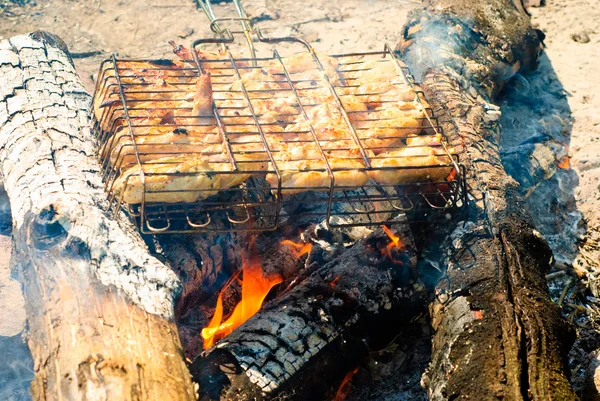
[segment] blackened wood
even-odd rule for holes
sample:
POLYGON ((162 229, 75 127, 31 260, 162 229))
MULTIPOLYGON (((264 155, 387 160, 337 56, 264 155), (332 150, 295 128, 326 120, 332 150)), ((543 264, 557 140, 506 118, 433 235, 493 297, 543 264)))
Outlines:
POLYGON ((200 386, 201 399, 211 400, 280 399, 311 400, 322 399, 324 393, 364 357, 368 350, 364 338, 385 327, 393 334, 392 324, 414 318, 424 305, 425 287, 414 279, 415 251, 405 226, 400 236, 405 246, 404 252, 397 254, 395 264, 382 251, 390 241, 380 228, 370 236, 359 241, 267 306, 193 363, 190 370, 200 386))
MULTIPOLYGON (((296 227, 292 233, 284 230, 258 235, 254 233, 224 233, 214 234, 206 233, 182 236, 162 237, 158 239, 161 252, 178 275, 182 283, 183 290, 177 300, 175 315, 186 357, 192 360, 198 357, 203 348, 203 342, 199 334, 208 323, 213 315, 217 297, 226 282, 242 268, 242 254, 257 254, 264 274, 271 277, 277 275, 281 277, 284 284, 279 288, 284 288, 289 285, 313 263, 313 254, 299 256, 294 253, 295 248, 280 243, 284 238, 302 245, 306 241, 312 243, 308 237, 302 238, 297 234, 300 227, 296 227)), ((241 289, 239 281, 233 281, 224 297, 226 309, 239 299, 227 296, 231 293, 238 293, 241 289)), ((315 245, 315 254, 319 254, 318 245, 315 245)))
POLYGON ((0 41, 0 169, 10 201, 13 227, 13 249, 11 265, 22 281, 27 309, 27 339, 34 361, 35 376, 31 386, 32 398, 38 400, 194 400, 195 391, 183 357, 173 318, 173 300, 180 287, 174 274, 151 255, 134 228, 125 221, 114 218, 109 211, 100 177, 89 121, 90 95, 85 92, 63 42, 55 36, 41 31, 0 41))
MULTIPOLYGON (((198 334, 209 322, 213 314, 217 296, 227 281, 242 269, 242 255, 256 255, 266 276, 279 275, 283 281, 271 295, 275 297, 308 276, 316 269, 322 266, 344 252, 359 240, 369 235, 372 230, 362 227, 328 228, 321 216, 327 213, 327 206, 323 203, 311 207, 311 215, 299 216, 284 216, 277 230, 258 234, 250 232, 228 233, 205 233, 181 236, 159 236, 155 239, 157 248, 177 274, 182 284, 183 290, 177 301, 175 315, 186 357, 192 360, 196 359, 202 350, 203 344, 202 338, 198 334), (311 245, 312 249, 308 254, 299 255, 296 247, 289 244, 283 244, 284 240, 292 241, 298 245, 311 245)), ((229 294, 239 294, 240 286, 239 280, 234 280, 229 286, 223 298, 226 310, 231 310, 239 298, 229 294)), ((350 205, 335 205, 339 208, 351 212, 350 205)), ((353 221, 364 217, 352 217, 353 221)))
POLYGON ((436 301, 431 305, 432 322, 435 330, 431 364, 424 380, 431 400, 459 399, 560 400, 577 400, 567 378, 566 355, 573 339, 573 331, 562 318, 559 308, 549 300, 544 276, 551 264, 551 251, 534 227, 518 196, 517 183, 504 172, 498 149, 500 130, 498 123, 500 109, 493 104, 493 98, 516 72, 534 68, 540 45, 538 34, 530 27, 529 19, 520 5, 507 0, 443 0, 428 2, 425 9, 415 11, 410 17, 398 48, 407 63, 422 81, 424 90, 441 123, 455 146, 463 146, 462 162, 467 166, 470 202, 466 211, 441 248, 448 274, 438 285, 436 301))

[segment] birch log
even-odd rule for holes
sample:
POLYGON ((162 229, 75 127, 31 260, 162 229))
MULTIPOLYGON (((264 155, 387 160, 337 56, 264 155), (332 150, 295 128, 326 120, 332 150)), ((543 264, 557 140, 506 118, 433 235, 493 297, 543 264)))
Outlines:
POLYGON ((54 36, 41 31, 0 41, 0 168, 10 200, 13 225, 13 253, 11 264, 21 278, 25 295, 28 323, 28 343, 34 359, 35 376, 31 388, 33 400, 194 400, 195 392, 182 353, 173 318, 173 300, 179 289, 179 283, 171 271, 150 255, 138 234, 130 225, 109 215, 101 182, 88 117, 91 98, 84 90, 63 42, 54 36))
MULTIPOLYGON (((437 301, 431 306, 434 334, 431 366, 424 379, 431 400, 577 400, 567 377, 566 355, 572 343, 573 331, 562 318, 559 307, 549 300, 544 276, 550 266, 552 255, 548 246, 533 226, 530 216, 520 201, 516 182, 504 172, 499 153, 499 108, 492 102, 506 81, 517 72, 535 68, 541 47, 538 35, 532 28, 520 0, 428 0, 425 8, 413 12, 405 26, 398 50, 422 84, 429 101, 454 145, 464 147, 462 159, 469 173, 467 178, 470 200, 466 213, 442 247, 448 276, 437 287, 437 301)), ((439 242, 431 245, 439 250, 439 242)))

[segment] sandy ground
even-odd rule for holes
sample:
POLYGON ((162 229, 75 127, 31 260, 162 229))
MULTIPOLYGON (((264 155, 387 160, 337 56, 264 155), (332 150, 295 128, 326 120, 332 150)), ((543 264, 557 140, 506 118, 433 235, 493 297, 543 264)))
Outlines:
POLYGON ((568 118, 571 125, 569 154, 571 158, 571 166, 577 177, 574 190, 577 207, 582 214, 587 231, 581 242, 576 260, 576 266, 591 271, 593 276, 600 274, 600 97, 598 91, 600 84, 600 4, 597 0, 570 0, 566 1, 549 1, 545 7, 531 10, 532 20, 546 35, 546 54, 565 92, 571 114, 568 118))
MULTIPOLYGON (((563 269, 569 278, 576 271, 582 278, 576 286, 579 296, 597 298, 599 294, 597 282, 600 271, 600 96, 596 91, 600 86, 600 4, 599 0, 548 0, 543 7, 530 9, 533 24, 546 33, 547 47, 538 72, 517 77, 501 100, 506 136, 503 140, 505 154, 522 147, 524 131, 535 139, 536 146, 552 150, 547 155, 553 166, 541 182, 531 183, 529 202, 543 233, 560 256, 556 269, 563 269), (565 155, 570 155, 570 168, 555 167, 560 163, 564 167, 565 155)), ((49 0, 21 7, 11 6, 0 9, 0 39, 40 29, 58 34, 69 46, 85 86, 92 92, 100 62, 113 52, 122 57, 159 58, 172 56, 169 40, 188 45, 194 39, 210 35, 205 16, 195 6, 192 0, 91 0, 83 1, 49 0)), ((319 52, 338 53, 380 49, 385 41, 394 46, 408 10, 419 5, 419 1, 365 0, 325 1, 263 0, 246 4, 250 16, 262 19, 258 24, 265 33, 275 36, 296 35, 309 40, 319 52)), ((7 262, 10 249, 7 237, 0 237, 0 339, 15 339, 24 326, 22 300, 17 283, 10 279, 7 262)), ((219 15, 232 15, 234 9, 231 4, 220 3, 219 15)), ((600 340, 590 342, 579 350, 580 355, 600 346, 600 340)), ((561 294, 565 282, 549 283, 552 290, 561 294)), ((585 367, 585 360, 580 358, 573 368, 576 375, 585 367)), ((589 329, 586 318, 575 316, 574 320, 589 329)), ((572 318, 571 310, 566 307, 565 312, 572 318)))
MULTIPOLYGON (((25 321, 24 301, 21 292, 21 286, 16 280, 12 279, 10 274, 8 252, 3 252, 0 264, 0 336, 12 337, 18 335, 23 329, 25 321)), ((0 238, 0 248, 6 250, 10 250, 10 236, 2 235, 0 238)))

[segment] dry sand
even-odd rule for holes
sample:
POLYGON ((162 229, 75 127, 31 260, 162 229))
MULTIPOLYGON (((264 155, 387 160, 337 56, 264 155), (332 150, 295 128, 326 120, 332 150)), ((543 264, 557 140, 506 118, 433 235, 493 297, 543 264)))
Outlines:
POLYGON ((532 21, 547 35, 545 51, 558 79, 566 92, 572 120, 569 153, 571 157, 571 167, 577 175, 579 183, 574 190, 577 207, 582 214, 587 225, 587 233, 583 239, 577 259, 577 264, 599 275, 600 265, 600 95, 598 91, 600 87, 600 2, 596 0, 569 0, 567 1, 549 1, 545 7, 531 9, 532 21), (583 36, 584 42, 574 40, 583 36))

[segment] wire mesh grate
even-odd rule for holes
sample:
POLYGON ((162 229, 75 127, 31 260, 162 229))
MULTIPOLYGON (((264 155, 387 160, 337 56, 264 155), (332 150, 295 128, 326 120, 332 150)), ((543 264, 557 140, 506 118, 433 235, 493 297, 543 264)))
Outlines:
POLYGON ((447 146, 443 133, 424 96, 405 66, 386 45, 383 51, 329 56, 318 56, 309 44, 297 38, 265 38, 256 31, 259 41, 267 43, 295 42, 303 46, 304 51, 284 58, 275 49, 269 57, 236 58, 226 49, 214 55, 197 51, 197 46, 204 43, 228 43, 234 39, 229 35, 196 41, 191 50, 183 49, 183 60, 119 60, 114 56, 102 63, 94 97, 95 127, 105 187, 114 210, 125 207, 144 233, 212 231, 259 231, 276 229, 282 220, 295 216, 320 216, 331 226, 361 226, 391 224, 398 213, 405 213, 414 219, 444 216, 465 202, 464 175, 457 151, 447 146))

